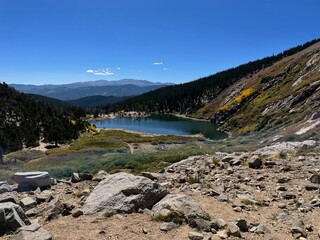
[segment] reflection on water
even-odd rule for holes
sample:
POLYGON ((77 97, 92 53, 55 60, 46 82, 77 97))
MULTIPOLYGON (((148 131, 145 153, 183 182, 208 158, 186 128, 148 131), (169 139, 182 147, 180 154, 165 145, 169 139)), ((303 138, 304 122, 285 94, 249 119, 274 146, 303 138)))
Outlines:
POLYGON ((219 139, 226 138, 227 134, 217 131, 217 125, 210 122, 196 121, 188 119, 180 118, 170 115, 155 115, 150 117, 142 118, 119 118, 109 119, 92 122, 94 124, 99 128, 107 128, 105 129, 119 128, 136 131, 138 131, 155 134, 185 135, 202 134, 206 137, 212 139, 219 139))

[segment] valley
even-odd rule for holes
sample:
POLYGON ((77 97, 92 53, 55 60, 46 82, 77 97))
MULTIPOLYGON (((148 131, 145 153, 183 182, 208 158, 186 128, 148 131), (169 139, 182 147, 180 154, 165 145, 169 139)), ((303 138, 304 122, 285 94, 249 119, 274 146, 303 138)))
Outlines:
MULTIPOLYGON (((318 239, 320 235, 319 215, 320 207, 319 183, 320 137, 320 44, 318 39, 275 55, 258 60, 184 84, 164 86, 148 85, 148 92, 128 98, 121 96, 108 97, 94 96, 70 103, 42 96, 21 93, 4 83, 0 85, 0 96, 3 103, 0 107, 0 138, 3 151, 0 168, 0 208, 5 212, 16 208, 20 218, 18 225, 1 221, 1 239, 31 239, 42 234, 39 240, 50 239, 186 239, 197 240, 208 239, 318 239), (27 188, 11 178, 18 172, 31 173, 39 171, 50 178, 51 184, 27 188), (104 106, 107 97, 109 102, 104 106)), ((114 88, 108 82, 89 82, 79 90, 79 83, 67 87, 76 93, 92 93, 92 83, 100 91, 114 88)), ((57 86, 42 86, 37 90, 44 92, 57 86)), ((127 87, 125 80, 120 88, 127 87)), ((71 97, 71 93, 67 91, 66 96, 71 97)))

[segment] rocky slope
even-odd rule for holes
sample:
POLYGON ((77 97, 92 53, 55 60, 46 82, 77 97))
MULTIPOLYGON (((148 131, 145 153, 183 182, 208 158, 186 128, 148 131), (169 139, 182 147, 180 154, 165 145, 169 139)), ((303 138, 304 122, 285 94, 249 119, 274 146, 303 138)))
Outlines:
MULTIPOLYGON (((160 173, 142 172, 139 177, 124 173, 108 174, 102 171, 94 176, 86 174, 73 174, 71 181, 60 181, 46 189, 39 189, 19 192, 11 189, 16 189, 16 185, 1 184, 0 209, 7 209, 6 202, 16 202, 17 213, 20 205, 32 223, 15 231, 11 227, 0 239, 7 239, 102 239, 253 239, 319 239, 320 235, 320 172, 319 168, 320 154, 320 143, 312 140, 302 142, 294 142, 280 143, 250 152, 228 153, 217 152, 213 155, 191 157, 166 168, 160 173)), ((9 225, 3 225, 3 217, 0 217, 1 231, 9 225)), ((28 224, 22 213, 21 218, 28 224)))
POLYGON ((285 58, 268 67, 254 73, 239 80, 232 85, 225 89, 214 99, 198 111, 195 116, 211 120, 218 123, 222 129, 240 134, 260 130, 280 131, 281 134, 292 137, 302 135, 311 130, 314 132, 319 131, 320 118, 320 44, 319 42, 291 56, 285 58))

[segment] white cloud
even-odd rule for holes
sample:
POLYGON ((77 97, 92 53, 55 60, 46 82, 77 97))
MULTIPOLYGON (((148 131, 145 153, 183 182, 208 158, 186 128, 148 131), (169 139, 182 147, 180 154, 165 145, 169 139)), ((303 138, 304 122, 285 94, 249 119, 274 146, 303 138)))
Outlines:
POLYGON ((114 75, 114 72, 111 71, 110 68, 104 68, 106 69, 91 70, 91 69, 86 71, 87 73, 91 73, 98 76, 109 76, 114 75))
POLYGON ((164 63, 162 62, 154 62, 153 65, 162 65, 164 63))
POLYGON ((172 69, 170 68, 163 68, 164 71, 170 71, 172 69))
POLYGON ((117 70, 120 70, 122 68, 118 67, 117 66, 117 70))

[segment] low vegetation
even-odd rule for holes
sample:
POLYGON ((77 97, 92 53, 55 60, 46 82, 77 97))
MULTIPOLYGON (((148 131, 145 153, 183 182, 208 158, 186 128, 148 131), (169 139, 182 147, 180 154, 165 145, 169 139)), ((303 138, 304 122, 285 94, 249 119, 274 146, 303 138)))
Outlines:
POLYGON ((162 215, 160 214, 153 217, 154 222, 155 221, 168 222, 173 222, 177 224, 182 224, 186 222, 186 217, 181 213, 173 211, 166 215, 162 215))
MULTIPOLYGON (((210 141, 192 137, 172 136, 144 136, 136 133, 132 133, 118 130, 102 130, 97 133, 84 133, 76 140, 67 146, 47 150, 46 154, 38 151, 30 150, 25 150, 5 155, 5 160, 9 163, 0 167, 0 180, 7 180, 15 171, 48 171, 52 177, 59 178, 69 178, 73 172, 89 172, 94 173, 100 170, 105 170, 111 173, 122 171, 138 174, 142 171, 148 171, 161 172, 167 166, 171 164, 195 155, 212 154, 217 151, 233 152, 234 151, 246 151, 254 147, 250 142, 256 142, 250 140, 228 139, 221 141, 210 141), (128 145, 141 145, 145 147, 143 151, 136 150, 131 153, 128 145), (15 162, 10 162, 9 159, 15 159, 15 162)), ((194 182, 199 182, 195 178, 194 182)))

